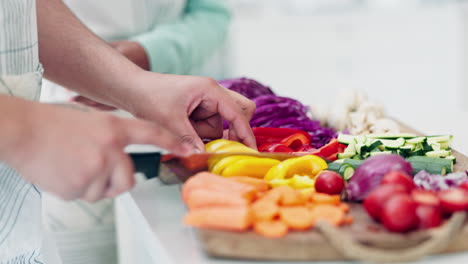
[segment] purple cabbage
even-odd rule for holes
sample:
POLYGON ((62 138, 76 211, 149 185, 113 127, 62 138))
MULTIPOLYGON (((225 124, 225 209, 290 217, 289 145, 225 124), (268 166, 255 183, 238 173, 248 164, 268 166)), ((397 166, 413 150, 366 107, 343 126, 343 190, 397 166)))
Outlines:
POLYGON ((366 198, 370 191, 374 190, 381 182, 385 174, 393 170, 398 170, 406 173, 411 176, 413 170, 411 164, 401 157, 393 154, 380 154, 382 155, 373 156, 365 160, 357 167, 346 188, 347 198, 352 201, 361 201, 366 198))
POLYGON ((414 176, 414 183, 419 187, 426 190, 436 191, 443 190, 459 186, 463 182, 468 180, 467 172, 459 172, 448 174, 444 176, 440 175, 435 175, 431 174, 423 170, 419 172, 414 176))
POLYGON ((242 77, 242 78, 229 79, 218 81, 221 85, 231 90, 239 93, 250 99, 253 99, 259 96, 267 94, 274 94, 272 90, 268 87, 252 79, 242 77))
MULTIPOLYGON (((315 148, 319 148, 327 144, 333 138, 337 136, 336 132, 332 129, 322 127, 319 121, 310 119, 307 115, 310 109, 298 101, 291 98, 283 97, 275 95, 270 88, 259 83, 251 79, 242 78, 223 80, 219 82, 222 86, 239 93, 254 101, 257 108, 250 123, 251 127, 266 127, 289 128, 302 130, 308 132, 311 136, 312 141, 311 146, 315 148)), ((228 124, 225 120, 223 123, 224 129, 228 128, 228 124)))

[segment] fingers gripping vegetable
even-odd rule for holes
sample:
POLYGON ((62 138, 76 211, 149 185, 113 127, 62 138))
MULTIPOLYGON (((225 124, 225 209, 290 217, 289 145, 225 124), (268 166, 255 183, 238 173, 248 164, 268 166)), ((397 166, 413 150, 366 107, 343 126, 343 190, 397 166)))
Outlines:
POLYGON ((348 199, 355 201, 360 201, 367 197, 369 192, 378 186, 381 182, 385 174, 394 170, 398 170, 411 175, 413 170, 410 164, 401 157, 396 155, 391 155, 381 154, 383 155, 374 156, 367 159, 356 169, 353 176, 350 180, 346 189, 348 199))

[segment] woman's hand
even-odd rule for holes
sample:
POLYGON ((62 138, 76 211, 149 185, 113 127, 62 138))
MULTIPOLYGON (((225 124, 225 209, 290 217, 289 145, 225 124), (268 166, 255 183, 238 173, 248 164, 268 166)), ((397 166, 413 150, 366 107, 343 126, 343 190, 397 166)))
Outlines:
POLYGON ((201 139, 211 139, 223 137, 222 118, 230 122, 229 139, 240 141, 251 147, 256 148, 256 143, 249 122, 255 110, 254 102, 237 93, 226 89, 210 78, 203 77, 185 76, 142 72, 136 77, 132 91, 132 95, 127 98, 125 109, 140 118, 157 122, 161 124, 169 130, 183 142, 191 143, 201 151, 205 150, 201 139))
POLYGON ((134 183, 134 168, 128 155, 123 151, 124 147, 130 144, 150 144, 159 146, 184 156, 192 151, 191 146, 180 144, 179 138, 175 136, 171 132, 154 123, 132 119, 125 119, 96 111, 84 112, 0 96, 1 104, 0 122, 3 131, 0 146, 0 158, 16 169, 28 181, 53 194, 65 199, 76 199, 80 198, 89 201, 95 201, 102 198, 113 197, 131 188, 134 183))

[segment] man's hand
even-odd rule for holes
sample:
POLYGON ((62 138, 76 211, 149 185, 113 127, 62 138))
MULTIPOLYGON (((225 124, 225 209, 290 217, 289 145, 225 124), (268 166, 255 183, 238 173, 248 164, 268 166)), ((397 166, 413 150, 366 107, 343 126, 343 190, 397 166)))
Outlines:
POLYGON ((51 193, 65 199, 76 199, 80 198, 89 201, 95 201, 102 198, 113 197, 131 188, 134 183, 134 168, 128 155, 123 151, 124 147, 130 144, 150 144, 159 146, 181 155, 189 154, 194 149, 190 146, 184 145, 169 131, 151 122, 132 119, 124 119, 97 111, 85 112, 0 96, 0 123, 4 132, 0 144, 0 158, 16 169, 28 181, 51 193))
POLYGON ((240 141, 251 147, 256 148, 256 143, 249 122, 255 110, 255 103, 235 92, 226 89, 210 78, 202 77, 171 75, 142 72, 134 78, 135 83, 132 89, 132 95, 127 100, 126 110, 141 118, 158 122, 162 124, 180 138, 181 142, 188 142, 196 146, 201 151, 205 150, 201 139, 211 139, 223 137, 222 118, 230 122, 229 139, 240 141))

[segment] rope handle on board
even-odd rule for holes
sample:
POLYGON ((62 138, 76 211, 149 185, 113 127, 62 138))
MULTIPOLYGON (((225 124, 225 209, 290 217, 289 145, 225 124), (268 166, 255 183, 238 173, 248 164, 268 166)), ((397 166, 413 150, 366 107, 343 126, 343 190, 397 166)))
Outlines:
POLYGON ((430 234, 430 238, 420 244, 413 247, 398 250, 382 249, 362 244, 358 241, 354 240, 350 235, 344 233, 340 230, 323 221, 317 223, 316 228, 328 241, 335 249, 348 259, 355 260, 378 262, 399 262, 412 261, 420 258, 440 251, 448 247, 453 237, 455 237, 464 225, 466 214, 465 212, 458 212, 453 215, 443 226, 434 230, 430 234))

